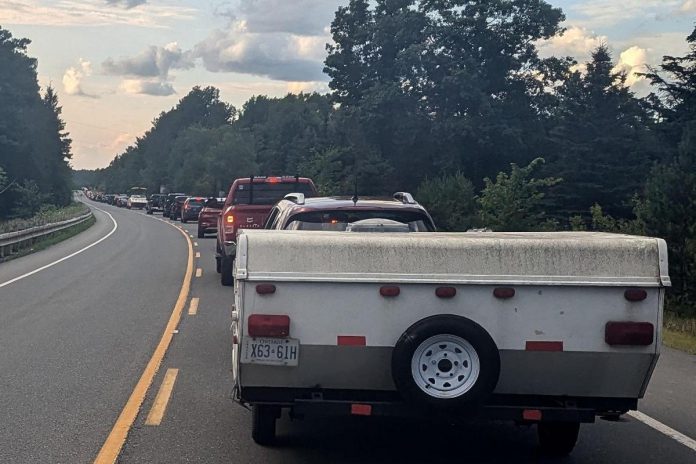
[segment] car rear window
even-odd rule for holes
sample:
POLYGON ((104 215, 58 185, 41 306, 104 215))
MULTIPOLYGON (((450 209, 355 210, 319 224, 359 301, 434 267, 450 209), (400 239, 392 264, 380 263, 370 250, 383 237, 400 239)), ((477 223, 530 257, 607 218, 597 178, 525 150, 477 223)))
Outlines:
POLYGON ((289 193, 302 193, 306 196, 313 196, 314 194, 311 184, 303 182, 292 182, 270 183, 253 183, 253 195, 251 192, 251 183, 239 184, 234 192, 232 203, 237 204, 272 205, 276 203, 289 193))
POLYGON ((205 199, 197 198, 199 199, 189 199, 189 205, 202 205, 205 203, 205 199))
POLYGON ((423 232, 434 231, 434 227, 428 217, 424 214, 416 211, 394 210, 339 210, 335 211, 325 211, 307 212, 294 215, 290 217, 285 229, 290 230, 313 230, 336 231, 345 231, 348 224, 367 219, 386 219, 403 223, 408 225, 410 230, 414 232, 423 232))

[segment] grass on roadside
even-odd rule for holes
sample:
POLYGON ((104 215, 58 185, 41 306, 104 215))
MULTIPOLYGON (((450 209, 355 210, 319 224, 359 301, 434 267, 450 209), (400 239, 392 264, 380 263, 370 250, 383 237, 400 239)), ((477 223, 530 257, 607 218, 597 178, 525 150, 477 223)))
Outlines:
POLYGON ((31 217, 13 219, 5 221, 0 221, 0 234, 29 228, 62 221, 77 217, 89 212, 89 208, 84 203, 73 203, 65 207, 59 208, 49 205, 42 207, 41 210, 31 217))
POLYGON ((75 236, 91 227, 96 221, 93 215, 87 221, 56 233, 52 236, 36 242, 30 247, 22 249, 16 253, 5 257, 4 260, 0 260, 0 262, 4 262, 30 254, 44 249, 75 236))
POLYGON ((696 354, 696 318, 680 317, 668 311, 665 311, 663 325, 663 343, 667 346, 692 354, 696 354))

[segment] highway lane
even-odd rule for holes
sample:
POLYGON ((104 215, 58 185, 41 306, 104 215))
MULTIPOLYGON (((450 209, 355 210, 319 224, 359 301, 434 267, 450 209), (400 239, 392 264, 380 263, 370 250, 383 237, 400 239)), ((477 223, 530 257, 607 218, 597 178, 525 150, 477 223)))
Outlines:
MULTIPOLYGON (((170 313, 182 282, 187 256, 184 239, 176 229, 161 222, 144 219, 129 212, 98 204, 111 213, 118 224, 118 229, 103 242, 59 264, 0 288, 0 410, 3 418, 0 427, 0 463, 69 463, 92 462, 152 353, 170 313)), ((0 284, 90 245, 113 230, 113 223, 106 213, 95 210, 96 224, 87 231, 60 244, 35 254, 0 264, 0 284)))
MULTIPOLYGON (((195 239, 200 256, 195 266, 203 270, 201 277, 192 279, 191 296, 199 299, 196 315, 184 315, 175 342, 171 347, 127 442, 120 459, 124 463, 173 463, 304 463, 347 462, 376 463, 405 462, 478 462, 651 463, 696 463, 696 452, 631 417, 626 417, 617 423, 602 421, 582 427, 580 441, 571 457, 561 460, 548 460, 538 455, 535 428, 519 428, 505 423, 479 424, 457 427, 419 422, 368 418, 347 418, 297 421, 291 422, 286 416, 279 421, 280 446, 273 448, 258 447, 251 439, 251 413, 231 400, 229 312, 233 297, 233 289, 221 286, 214 266, 215 238, 195 239), (145 425, 145 421, 167 369, 179 369, 170 399, 160 426, 145 425)), ((696 357, 665 349, 646 398, 640 405, 641 410, 688 435, 696 423, 693 382, 696 375, 696 357)), ((180 225, 196 237, 196 224, 180 225)))

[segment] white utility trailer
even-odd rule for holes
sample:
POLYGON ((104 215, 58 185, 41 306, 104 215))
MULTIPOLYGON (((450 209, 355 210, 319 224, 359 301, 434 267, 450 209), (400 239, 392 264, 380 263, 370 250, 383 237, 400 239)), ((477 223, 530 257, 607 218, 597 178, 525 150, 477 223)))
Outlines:
POLYGON ((275 423, 283 407, 300 417, 322 414, 388 415, 501 419, 538 424, 540 444, 549 452, 566 455, 574 448, 580 422, 593 422, 596 416, 615 418, 634 408, 644 393, 659 355, 665 286, 669 286, 666 243, 661 239, 602 233, 473 233, 361 234, 357 233, 245 230, 239 236, 235 275, 235 306, 233 312, 233 368, 236 400, 253 407, 253 439, 269 445, 275 437, 275 423))

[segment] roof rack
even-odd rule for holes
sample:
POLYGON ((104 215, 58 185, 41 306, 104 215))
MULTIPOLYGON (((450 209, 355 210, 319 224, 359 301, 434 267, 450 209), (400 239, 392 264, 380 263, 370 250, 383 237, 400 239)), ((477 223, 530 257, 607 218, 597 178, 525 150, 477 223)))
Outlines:
POLYGON ((304 205, 305 203, 305 195, 302 193, 290 193, 286 195, 285 194, 284 199, 288 200, 296 204, 300 205, 304 205))
POLYGON ((416 202, 411 194, 407 192, 396 192, 393 196, 393 198, 397 201, 399 201, 404 204, 416 204, 416 202))

